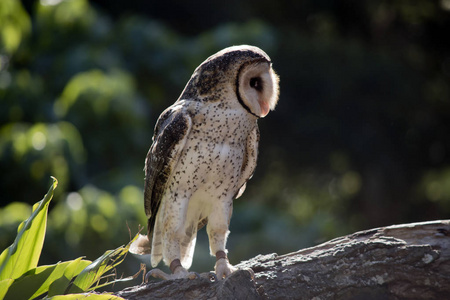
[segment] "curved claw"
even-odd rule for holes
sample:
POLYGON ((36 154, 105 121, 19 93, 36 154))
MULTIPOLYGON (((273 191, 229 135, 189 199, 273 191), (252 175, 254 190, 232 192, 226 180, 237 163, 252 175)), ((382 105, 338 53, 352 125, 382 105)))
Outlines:
POLYGON ((245 270, 249 272, 251 276, 252 280, 255 280, 255 274, 253 270, 254 269, 249 268, 245 268, 245 270))
POLYGON ((171 276, 168 274, 164 272, 159 269, 152 269, 146 274, 145 278, 145 282, 148 282, 149 279, 152 275, 152 277, 161 279, 166 280, 171 279, 171 276))
POLYGON ((144 281, 146 283, 148 283, 150 276, 152 276, 151 271, 150 271, 146 273, 144 281))

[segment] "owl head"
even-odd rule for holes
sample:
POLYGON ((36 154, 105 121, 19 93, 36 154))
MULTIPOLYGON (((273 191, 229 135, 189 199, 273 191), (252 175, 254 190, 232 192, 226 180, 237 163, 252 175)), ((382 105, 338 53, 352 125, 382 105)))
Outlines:
POLYGON ((200 101, 223 101, 223 99, 230 99, 229 94, 235 94, 232 98, 237 100, 250 114, 258 118, 266 117, 270 110, 274 109, 278 101, 279 91, 279 79, 272 67, 272 63, 268 55, 263 51, 257 47, 246 45, 240 45, 226 48, 211 56, 204 61, 195 71, 179 99, 197 99, 200 101))

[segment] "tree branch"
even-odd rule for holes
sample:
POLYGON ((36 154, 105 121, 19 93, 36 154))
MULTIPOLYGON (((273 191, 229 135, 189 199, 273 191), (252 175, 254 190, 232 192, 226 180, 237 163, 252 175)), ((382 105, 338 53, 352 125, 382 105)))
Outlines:
POLYGON ((159 282, 128 288, 116 294, 126 299, 144 299, 153 298, 170 299, 174 298, 193 299, 355 299, 447 299, 450 294, 450 220, 437 221, 390 226, 359 232, 332 240, 317 246, 280 256, 276 254, 260 255, 236 265, 241 269, 225 280, 211 283, 206 277, 194 280, 179 280, 159 282))

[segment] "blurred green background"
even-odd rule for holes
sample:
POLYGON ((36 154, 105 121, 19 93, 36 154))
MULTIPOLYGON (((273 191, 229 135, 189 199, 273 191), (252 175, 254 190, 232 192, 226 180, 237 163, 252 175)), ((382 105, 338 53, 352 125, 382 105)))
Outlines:
MULTIPOLYGON (((230 261, 234 264, 258 254, 290 252, 359 230, 391 224, 450 218, 450 0, 340 1, 233 0, 215 3, 211 1, 65 0, 0 0, 0 250, 13 242, 18 224, 29 215, 33 203, 41 199, 51 183, 50 174, 60 181, 51 208, 41 265, 84 255, 91 261, 107 250, 128 242, 141 225, 146 226, 143 204, 143 166, 157 116, 176 100, 196 67, 210 55, 225 47, 243 43, 259 46, 269 54, 281 79, 281 97, 276 110, 260 121, 261 139, 258 167, 243 196, 236 201, 228 245, 230 261)), ((209 258, 206 233, 201 230, 192 269, 199 271, 211 270, 215 259, 209 258)), ((138 270, 138 261, 129 255, 124 271, 127 276, 138 270)))

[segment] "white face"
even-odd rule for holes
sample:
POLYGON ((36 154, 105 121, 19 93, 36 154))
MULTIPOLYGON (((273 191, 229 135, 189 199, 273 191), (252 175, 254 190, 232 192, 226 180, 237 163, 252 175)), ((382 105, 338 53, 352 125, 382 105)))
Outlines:
POLYGON ((242 100, 252 113, 261 118, 266 116, 270 110, 273 110, 277 104, 279 92, 278 78, 268 62, 261 62, 245 66, 239 75, 239 93, 242 100))

